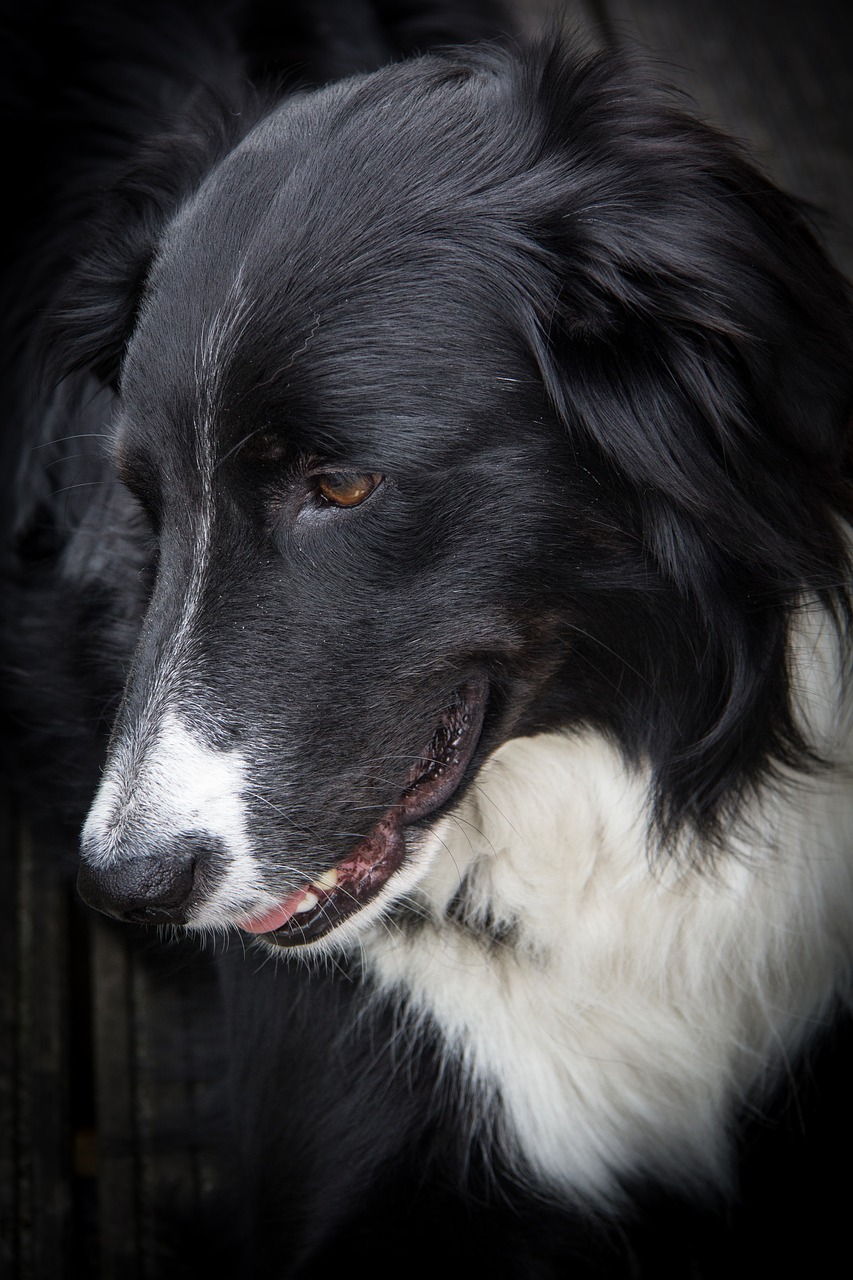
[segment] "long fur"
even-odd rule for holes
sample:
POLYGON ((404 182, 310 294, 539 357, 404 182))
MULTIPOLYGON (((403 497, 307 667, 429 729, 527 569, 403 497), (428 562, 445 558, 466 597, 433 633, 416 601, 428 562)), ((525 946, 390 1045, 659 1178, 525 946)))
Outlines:
MULTIPOLYGON (((651 1203, 709 1205, 736 1194, 743 1110, 768 1105, 801 1053, 832 1023, 848 994, 853 933, 853 745, 849 680, 849 434, 853 401, 853 314, 847 287, 816 242, 804 213, 719 134, 687 115, 620 55, 581 50, 571 36, 466 46, 411 57, 410 7, 362 5, 343 54, 286 27, 272 40, 267 9, 217 10, 212 37, 197 38, 193 8, 180 8, 168 59, 141 40, 139 85, 113 107, 112 153, 78 129, 90 186, 112 185, 100 208, 72 193, 34 249, 34 298, 50 315, 6 379, 18 429, 6 471, 15 479, 6 578, 20 620, 5 630, 4 659, 24 781, 74 818, 86 789, 96 794, 83 827, 81 892, 104 911, 244 940, 222 957, 237 1135, 245 1170, 245 1274, 321 1275, 351 1247, 374 1254, 384 1233, 433 1232, 425 1253, 511 1277, 634 1273, 631 1250, 612 1243, 652 1221, 651 1203), (358 894, 379 850, 402 861, 358 910, 283 948, 280 920, 313 910, 339 872, 358 894), (351 508, 330 503, 316 486, 341 476, 370 477, 370 494, 351 508), (74 618, 73 644, 56 646, 51 617, 74 618), (36 395, 42 349, 55 376, 48 397, 36 395), (272 93, 246 79, 291 70, 272 93), (301 50, 300 85, 281 50, 301 50)), ((455 29, 439 8, 419 31, 418 47, 498 33, 497 22, 473 5, 455 29)), ((642 1274, 665 1274, 646 1247, 642 1274)))

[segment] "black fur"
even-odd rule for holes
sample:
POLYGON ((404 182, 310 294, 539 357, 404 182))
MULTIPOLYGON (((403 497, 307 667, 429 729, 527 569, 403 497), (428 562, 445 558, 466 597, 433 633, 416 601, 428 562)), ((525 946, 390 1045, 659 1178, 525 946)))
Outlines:
MULTIPOLYGON (((198 374, 191 357, 241 264, 252 320, 228 346, 213 408, 217 447, 216 579, 206 581, 192 663, 217 721, 205 730, 221 748, 256 732, 270 744, 252 838, 272 862, 282 839, 271 795, 299 834, 306 874, 343 858, 374 812, 393 806, 404 771, 386 765, 427 743, 447 694, 468 678, 489 680, 483 732, 464 781, 501 741, 546 729, 592 727, 653 770, 658 825, 669 838, 690 827, 721 847, 731 815, 779 767, 820 768, 793 720, 785 645, 799 600, 818 596, 847 630, 849 565, 839 522, 850 518, 849 432, 853 399, 853 313, 847 287, 816 242, 803 211, 755 170, 730 141, 680 111, 619 56, 578 51, 570 37, 404 55, 501 31, 491 6, 336 5, 281 20, 273 6, 160 6, 78 7, 74 110, 63 135, 45 127, 38 103, 47 86, 63 102, 54 69, 18 92, 48 158, 10 253, 4 571, 9 608, 3 650, 15 776, 38 800, 78 823, 94 788, 110 725, 128 723, 144 704, 174 627, 196 540, 198 374), (393 479, 347 520, 305 522, 307 457, 393 479), (272 109, 288 112, 274 156, 233 148, 272 109), (298 765, 278 763, 283 738, 299 747, 298 765), (361 71, 331 96, 310 90, 361 71)), ((751 1252, 740 1221, 637 1187, 633 1214, 617 1225, 524 1188, 463 1106, 427 1025, 410 1043, 391 1006, 365 1018, 358 972, 248 971, 240 950, 222 960, 239 1140, 248 1182, 237 1265, 246 1275, 325 1276, 366 1257, 375 1276, 396 1274, 410 1254, 447 1273, 523 1277, 719 1274, 751 1252)))

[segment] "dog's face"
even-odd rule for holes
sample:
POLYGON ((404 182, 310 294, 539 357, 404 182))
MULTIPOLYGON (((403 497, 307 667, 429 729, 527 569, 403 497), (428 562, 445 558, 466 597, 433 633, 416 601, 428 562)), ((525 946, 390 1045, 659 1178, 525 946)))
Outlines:
MULTIPOLYGON (((535 119, 526 69, 426 60, 284 103, 221 161, 161 231, 127 342, 113 449, 117 471, 146 512, 158 544, 156 576, 99 792, 85 827, 81 891, 91 902, 125 918, 244 928, 279 946, 313 945, 371 919, 409 890, 437 849, 428 832, 474 777, 486 754, 512 733, 594 722, 665 773, 676 802, 716 801, 745 739, 740 718, 756 709, 785 736, 786 689, 759 683, 744 693, 744 672, 762 668, 785 630, 775 615, 756 623, 748 590, 792 594, 799 569, 791 545, 756 551, 774 503, 789 516, 793 498, 775 480, 748 497, 755 472, 744 403, 766 400, 755 365, 768 346, 735 352, 733 237, 754 219, 721 180, 703 237, 673 236, 673 224, 699 216, 691 181, 708 168, 704 135, 694 138, 693 177, 661 120, 671 155, 637 123, 638 169, 615 120, 607 135, 608 87, 600 84, 569 127, 562 99, 588 92, 567 74, 549 125, 535 119)), ((742 763, 747 775, 766 756, 772 730, 742 763)), ((781 477, 790 463, 783 445, 767 448, 781 477)), ((759 276, 741 309, 760 306, 759 276)))
MULTIPOLYGON (((557 652, 548 638, 547 561, 564 541, 568 459, 553 451, 554 421, 531 360, 513 340, 476 272, 476 258, 490 243, 483 209, 453 207, 462 185, 449 156, 424 174, 424 156, 402 147, 383 157, 373 103, 347 121, 348 98, 332 93, 283 107, 217 169, 162 236, 125 360, 114 450, 118 472, 145 509, 159 545, 156 579, 103 782, 84 832, 83 894, 128 918, 244 927, 282 945, 310 944, 360 912, 373 913, 412 883, 431 848, 424 835, 519 715, 519 693, 547 677, 557 652), (336 147, 321 150, 329 115, 336 117, 336 147)), ((413 142, 422 149, 433 141, 428 127, 413 142)))

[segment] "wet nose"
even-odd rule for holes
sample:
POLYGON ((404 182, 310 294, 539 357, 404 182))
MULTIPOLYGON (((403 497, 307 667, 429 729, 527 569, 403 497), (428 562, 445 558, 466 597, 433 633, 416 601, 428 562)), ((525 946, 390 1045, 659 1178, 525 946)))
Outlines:
POLYGON ((124 921, 150 924, 163 923, 186 924, 203 862, 210 858, 209 844, 190 837, 173 843, 165 848, 134 855, 120 856, 101 864, 84 861, 78 873, 77 889, 83 899, 93 908, 124 921))

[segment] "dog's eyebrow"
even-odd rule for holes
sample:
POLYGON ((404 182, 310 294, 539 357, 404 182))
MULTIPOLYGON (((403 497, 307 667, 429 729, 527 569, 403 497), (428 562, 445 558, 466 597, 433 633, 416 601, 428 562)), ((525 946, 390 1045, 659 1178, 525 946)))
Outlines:
POLYGON ((290 454, 291 448, 280 433, 263 424, 246 433, 242 438, 228 448, 216 461, 215 468, 219 467, 230 458, 244 451, 246 446, 254 442, 258 445, 254 455, 262 454, 269 461, 281 461, 290 454))

